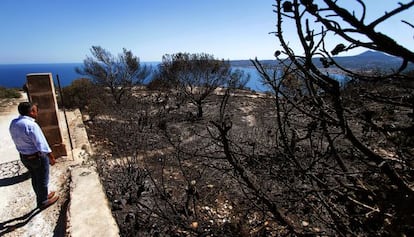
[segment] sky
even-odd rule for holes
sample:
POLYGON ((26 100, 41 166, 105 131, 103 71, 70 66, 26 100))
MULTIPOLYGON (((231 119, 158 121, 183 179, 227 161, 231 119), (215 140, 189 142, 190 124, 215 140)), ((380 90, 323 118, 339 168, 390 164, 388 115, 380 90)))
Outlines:
MULTIPOLYGON (((115 55, 121 53, 123 48, 130 50, 144 62, 161 61, 163 55, 181 52, 194 53, 208 53, 216 58, 233 60, 257 58, 261 60, 272 59, 275 51, 280 47, 274 34, 269 34, 276 30, 276 16, 273 10, 274 0, 0 0, 0 64, 31 63, 57 63, 82 62, 86 57, 91 55, 90 50, 92 46, 100 46, 115 55)), ((405 44, 414 45, 414 30, 401 23, 384 25, 384 31, 397 36, 397 39, 405 44)), ((388 0, 365 0, 373 5, 372 14, 385 11, 388 6, 396 6, 396 1, 388 0)), ((414 12, 411 8, 404 19, 414 24, 414 12)), ((295 34, 295 27, 286 30, 286 34, 295 34)), ((293 48, 297 42, 291 42, 293 48)), ((341 0, 344 2, 352 0, 341 0)))

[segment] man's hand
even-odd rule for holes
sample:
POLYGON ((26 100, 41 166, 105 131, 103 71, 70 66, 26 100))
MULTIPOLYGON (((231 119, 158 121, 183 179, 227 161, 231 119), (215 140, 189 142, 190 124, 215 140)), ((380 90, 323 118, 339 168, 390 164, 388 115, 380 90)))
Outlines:
POLYGON ((51 153, 48 154, 50 166, 51 164, 53 166, 56 162, 54 155, 51 153))

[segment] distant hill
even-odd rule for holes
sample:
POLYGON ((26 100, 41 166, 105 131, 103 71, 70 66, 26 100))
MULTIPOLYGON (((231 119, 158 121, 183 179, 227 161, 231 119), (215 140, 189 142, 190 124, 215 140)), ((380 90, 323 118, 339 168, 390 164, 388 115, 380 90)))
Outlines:
POLYGON ((380 52, 378 52, 369 50, 355 56, 351 56, 351 57, 368 58, 384 59, 395 58, 394 56, 390 56, 384 53, 380 52))
MULTIPOLYGON (((370 51, 366 51, 356 56, 334 57, 334 59, 341 65, 349 69, 384 69, 382 70, 398 69, 401 65, 402 59, 392 56, 386 54, 381 52, 370 51)), ((318 66, 322 67, 320 61, 318 66)))
MULTIPOLYGON (((402 60, 399 58, 385 54, 385 53, 373 51, 366 51, 358 55, 352 56, 333 57, 340 65, 346 68, 356 70, 367 70, 378 69, 387 70, 398 69, 401 65, 402 60)), ((231 65, 235 67, 253 67, 253 64, 248 60, 231 60, 231 65)), ((323 68, 322 64, 319 57, 313 59, 314 64, 319 68, 323 68)), ((264 64, 271 65, 276 63, 276 60, 259 60, 264 64)), ((410 64, 409 68, 412 70, 414 69, 414 65, 410 64)))

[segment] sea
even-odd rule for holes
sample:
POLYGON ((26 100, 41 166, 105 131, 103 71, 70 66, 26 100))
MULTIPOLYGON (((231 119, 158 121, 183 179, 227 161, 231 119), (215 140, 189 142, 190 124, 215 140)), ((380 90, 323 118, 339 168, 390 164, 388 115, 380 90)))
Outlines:
POLYGON ((26 75, 32 73, 51 73, 56 87, 58 86, 57 81, 57 77, 58 75, 61 86, 64 87, 70 85, 73 80, 84 77, 76 73, 75 68, 83 65, 83 63, 57 63, 55 64, 0 64, 0 87, 11 88, 22 88, 26 81, 26 75))
MULTIPOLYGON (((72 81, 80 78, 84 78, 87 76, 78 74, 75 69, 78 67, 82 67, 84 63, 54 63, 50 64, 0 64, 0 87, 11 88, 16 88, 21 89, 26 82, 26 75, 32 73, 51 73, 53 78, 56 89, 59 86, 57 78, 59 78, 60 86, 65 87, 70 85, 72 81)), ((237 67, 233 69, 239 69, 243 70, 251 75, 250 79, 246 86, 252 90, 262 92, 266 91, 268 88, 261 83, 260 77, 255 68, 249 67, 237 67)), ((143 62, 144 65, 152 66, 154 70, 160 62, 143 62)))
MULTIPOLYGON (((54 63, 52 64, 0 64, 0 87, 11 88, 22 88, 26 81, 26 75, 32 73, 51 73, 55 84, 56 89, 59 85, 57 78, 59 78, 60 86, 65 87, 71 84, 72 81, 80 78, 84 78, 87 76, 78 74, 75 69, 83 66, 83 63, 54 63)), ((261 92, 265 92, 270 89, 263 83, 260 76, 254 67, 250 66, 237 66, 232 69, 240 69, 251 75, 246 87, 254 91, 261 92)), ((154 69, 156 69, 159 62, 141 62, 144 64, 150 66, 154 69)), ((343 83, 345 79, 343 75, 334 75, 330 75, 343 83)))

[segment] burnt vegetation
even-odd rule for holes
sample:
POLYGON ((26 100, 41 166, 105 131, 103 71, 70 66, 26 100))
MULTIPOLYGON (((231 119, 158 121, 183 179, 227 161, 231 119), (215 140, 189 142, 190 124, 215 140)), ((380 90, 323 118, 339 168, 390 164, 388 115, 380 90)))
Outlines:
MULTIPOLYGON (((86 122, 89 138, 95 150, 94 158, 122 236, 393 236, 414 236, 414 113, 413 72, 405 70, 408 64, 414 62, 414 53, 388 36, 378 32, 376 28, 391 17, 410 9, 414 2, 402 3, 370 22, 366 23, 365 14, 368 10, 362 1, 357 1, 359 15, 341 7, 337 1, 324 0, 317 3, 311 0, 291 1, 275 0, 274 10, 277 21, 275 34, 282 47, 275 52, 277 64, 267 67, 255 58, 252 62, 271 92, 264 94, 241 90, 249 76, 229 70, 228 63, 205 54, 187 54, 165 55, 157 75, 147 87, 132 87, 121 101, 113 100, 107 88, 99 88, 100 93, 85 94, 80 104, 83 114, 92 116, 86 122), (331 56, 360 47, 383 52, 402 59, 399 70, 359 72, 343 67, 331 56), (284 37, 284 24, 292 20, 297 28, 297 41, 301 44, 304 54, 298 55, 289 46, 290 39, 284 37), (326 68, 334 66, 350 79, 344 84, 326 74, 326 68), (316 56, 322 58, 323 68, 316 67, 313 60, 316 56), (328 41, 338 41, 338 45, 327 49, 328 41), (363 42, 358 35, 365 36, 363 42)), ((66 92, 89 87, 81 83, 66 92)), ((409 30, 413 31, 412 24, 402 20, 409 30)))

